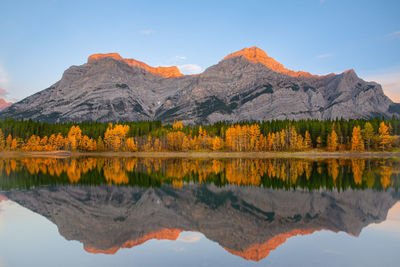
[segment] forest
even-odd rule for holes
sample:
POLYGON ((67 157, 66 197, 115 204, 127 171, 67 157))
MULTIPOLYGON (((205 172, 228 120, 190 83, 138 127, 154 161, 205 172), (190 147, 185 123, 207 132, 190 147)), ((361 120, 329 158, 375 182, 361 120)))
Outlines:
POLYGON ((20 120, 8 119, 0 120, 0 151, 54 151, 61 150, 85 152, 120 151, 130 152, 145 151, 153 152, 170 151, 227 151, 252 152, 305 151, 315 149, 323 151, 398 151, 400 144, 400 120, 395 118, 388 120, 381 118, 367 120, 363 119, 353 120, 332 120, 320 121, 316 120, 248 122, 233 124, 226 122, 220 122, 210 125, 184 125, 181 121, 176 121, 172 124, 164 124, 159 121, 150 121, 110 123, 89 122, 75 123, 60 123, 52 124, 29 120, 20 120))

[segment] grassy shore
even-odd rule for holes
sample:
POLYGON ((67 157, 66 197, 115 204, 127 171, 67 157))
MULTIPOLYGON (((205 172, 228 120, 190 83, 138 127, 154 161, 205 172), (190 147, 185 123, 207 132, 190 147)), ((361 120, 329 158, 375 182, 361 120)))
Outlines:
POLYGON ((63 158, 84 156, 103 157, 139 157, 144 158, 148 157, 155 158, 400 158, 400 152, 339 152, 329 152, 318 150, 310 150, 312 151, 298 152, 78 152, 60 151, 38 152, 23 152, 19 151, 13 152, 0 152, 0 157, 4 158, 21 157, 42 157, 63 158))

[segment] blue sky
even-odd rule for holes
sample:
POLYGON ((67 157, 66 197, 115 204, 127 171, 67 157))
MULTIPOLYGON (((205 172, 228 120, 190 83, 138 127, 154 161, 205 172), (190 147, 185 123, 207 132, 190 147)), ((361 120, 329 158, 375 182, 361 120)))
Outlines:
POLYGON ((135 58, 153 66, 178 65, 183 73, 199 72, 219 61, 228 54, 246 47, 258 46, 289 69, 308 71, 315 74, 338 73, 352 67, 361 78, 380 82, 389 96, 400 103, 400 1, 392 0, 370 1, 310 0, 252 1, 88 1, 16 1, 0 0, 0 89, 0 97, 15 101, 48 87, 60 79, 64 70, 70 66, 84 64, 90 54, 116 52, 126 58, 135 58))

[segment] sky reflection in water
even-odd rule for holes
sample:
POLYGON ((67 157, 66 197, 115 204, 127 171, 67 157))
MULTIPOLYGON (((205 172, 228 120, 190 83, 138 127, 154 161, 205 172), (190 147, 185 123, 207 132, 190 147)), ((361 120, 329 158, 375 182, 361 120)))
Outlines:
POLYGON ((85 159, 76 160, 26 159, 0 160, 0 183, 2 194, 0 205, 0 266, 108 266, 117 264, 121 266, 188 266, 234 266, 270 264, 274 266, 397 266, 395 256, 400 247, 400 195, 397 191, 399 182, 399 162, 395 160, 325 160, 321 161, 299 160, 246 160, 118 159, 85 159))

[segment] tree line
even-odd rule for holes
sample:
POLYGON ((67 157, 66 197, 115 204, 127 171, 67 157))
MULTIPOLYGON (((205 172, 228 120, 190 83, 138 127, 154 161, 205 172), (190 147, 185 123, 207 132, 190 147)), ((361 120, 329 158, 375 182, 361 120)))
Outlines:
POLYGON ((139 151, 228 151, 251 152, 276 151, 305 151, 317 148, 321 150, 334 151, 384 151, 399 148, 400 120, 395 118, 388 120, 376 118, 368 120, 332 120, 322 121, 314 120, 292 121, 286 120, 280 121, 252 122, 245 122, 234 124, 219 122, 212 125, 200 125, 192 126, 176 121, 171 125, 164 125, 159 121, 123 122, 114 124, 93 122, 51 124, 29 120, 27 121, 10 119, 0 120, 0 151, 49 151, 62 150, 87 152, 118 151, 134 152, 139 151))

